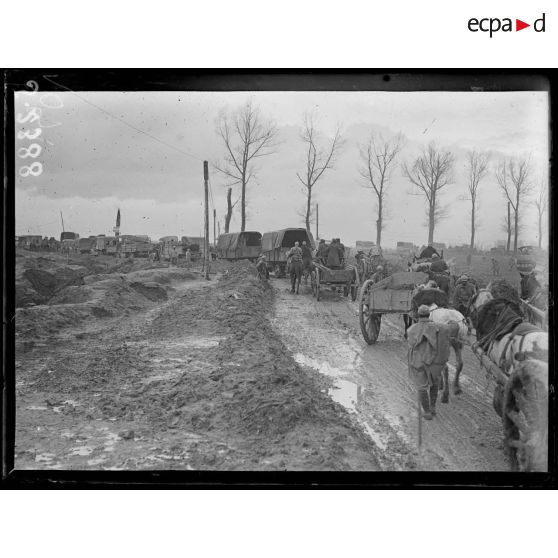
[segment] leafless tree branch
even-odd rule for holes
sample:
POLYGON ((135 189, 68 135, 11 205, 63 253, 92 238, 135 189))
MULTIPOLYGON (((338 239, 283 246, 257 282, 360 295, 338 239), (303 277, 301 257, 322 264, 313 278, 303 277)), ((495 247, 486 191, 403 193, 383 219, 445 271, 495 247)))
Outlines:
POLYGON ((386 139, 380 134, 376 134, 372 133, 365 145, 359 145, 359 150, 361 165, 359 169, 359 173, 365 184, 365 187, 372 189, 375 193, 378 205, 378 214, 376 222, 377 231, 376 240, 376 245, 381 246, 381 232, 384 227, 386 195, 394 166, 395 159, 403 147, 404 143, 404 139, 401 133, 391 138, 386 139))
POLYGON ((427 203, 428 227, 428 244, 433 242, 435 225, 445 216, 443 209, 439 208, 440 200, 440 192, 444 187, 453 182, 453 174, 454 157, 451 152, 443 150, 437 148, 434 143, 430 143, 420 156, 410 166, 405 162, 402 166, 403 173, 412 184, 417 187, 424 196, 427 203))
POLYGON ((513 212, 514 236, 514 243, 513 248, 515 254, 517 252, 518 244, 518 237, 521 224, 522 212, 525 200, 532 192, 533 188, 530 179, 530 157, 520 159, 512 158, 502 160, 496 169, 495 174, 498 183, 506 200, 510 205, 513 212))
POLYGON ((307 230, 310 231, 312 209, 311 205, 312 197, 312 190, 316 183, 322 176, 326 170, 333 169, 338 155, 344 143, 341 133, 340 127, 338 126, 328 147, 319 148, 316 143, 316 133, 315 118, 313 113, 305 113, 303 117, 303 129, 301 135, 301 139, 307 145, 306 154, 306 168, 304 173, 297 173, 297 177, 306 189, 306 199, 305 222, 307 230))
POLYGON ((230 185, 240 185, 241 189, 240 201, 241 207, 241 231, 245 231, 246 223, 246 209, 247 205, 246 192, 248 183, 256 176, 253 161, 258 158, 270 155, 275 152, 278 145, 276 141, 277 127, 272 121, 263 121, 258 108, 249 100, 242 107, 231 115, 222 110, 217 119, 216 126, 217 133, 224 144, 226 153, 223 162, 215 165, 216 169, 231 180, 230 185))

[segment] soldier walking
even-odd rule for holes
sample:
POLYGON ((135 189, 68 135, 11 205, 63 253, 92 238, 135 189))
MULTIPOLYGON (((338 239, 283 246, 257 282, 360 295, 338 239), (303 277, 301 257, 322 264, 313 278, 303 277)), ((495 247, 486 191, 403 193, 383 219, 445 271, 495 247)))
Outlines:
POLYGON ((442 372, 447 365, 450 354, 450 344, 449 331, 445 325, 437 324, 430 320, 430 310, 425 304, 418 307, 418 322, 411 326, 407 331, 409 374, 418 391, 418 397, 423 410, 422 417, 430 421, 436 414, 436 407, 437 393, 440 385, 442 372))

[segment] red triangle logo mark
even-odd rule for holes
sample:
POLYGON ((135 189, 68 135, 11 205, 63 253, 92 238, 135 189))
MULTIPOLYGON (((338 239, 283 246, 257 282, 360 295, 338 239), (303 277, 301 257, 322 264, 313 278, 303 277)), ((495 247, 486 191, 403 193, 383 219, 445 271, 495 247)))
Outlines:
POLYGON ((528 27, 530 27, 530 24, 523 22, 522 20, 516 19, 516 31, 519 31, 528 27))

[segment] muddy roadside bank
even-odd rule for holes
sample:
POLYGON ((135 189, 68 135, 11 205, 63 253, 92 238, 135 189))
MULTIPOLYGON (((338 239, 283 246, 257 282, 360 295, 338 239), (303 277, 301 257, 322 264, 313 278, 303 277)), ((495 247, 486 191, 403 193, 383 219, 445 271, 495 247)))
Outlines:
POLYGON ((238 264, 209 283, 196 278, 174 278, 165 286, 166 300, 150 300, 137 288, 134 296, 143 297, 142 304, 130 308, 124 305, 118 316, 96 316, 89 312, 87 319, 59 324, 56 336, 29 326, 30 320, 16 320, 19 348, 16 355, 17 408, 16 425, 16 468, 254 470, 378 470, 377 448, 343 408, 327 396, 329 381, 318 373, 299 367, 270 324, 275 291, 255 279, 252 265, 238 264))

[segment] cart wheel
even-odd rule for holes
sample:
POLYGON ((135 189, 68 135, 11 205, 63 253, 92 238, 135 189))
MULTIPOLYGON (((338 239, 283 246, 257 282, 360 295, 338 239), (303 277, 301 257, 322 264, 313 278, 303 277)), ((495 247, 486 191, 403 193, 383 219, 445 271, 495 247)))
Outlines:
POLYGON ((505 447, 511 460, 513 469, 522 472, 548 472, 548 372, 544 364, 533 360, 527 360, 519 364, 511 375, 504 388, 503 409, 503 414, 502 418, 505 438, 505 447))
POLYGON ((362 333, 365 340, 370 345, 376 342, 379 334, 381 323, 381 314, 377 314, 372 312, 369 307, 368 302, 369 289, 370 283, 366 282, 363 286, 360 298, 359 309, 359 320, 362 333))

